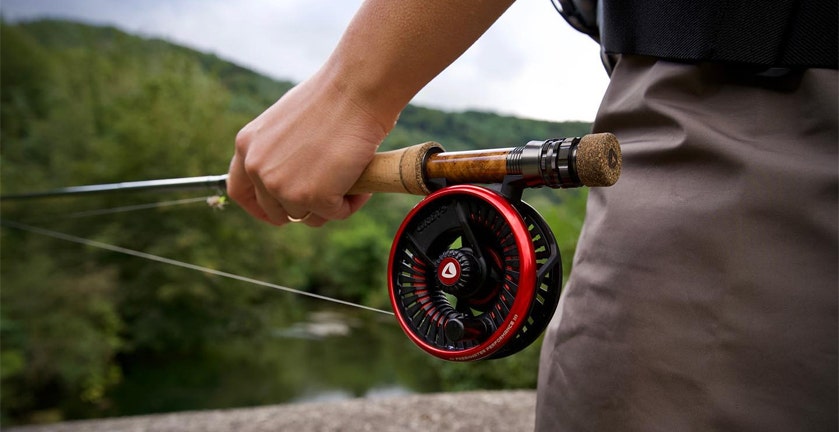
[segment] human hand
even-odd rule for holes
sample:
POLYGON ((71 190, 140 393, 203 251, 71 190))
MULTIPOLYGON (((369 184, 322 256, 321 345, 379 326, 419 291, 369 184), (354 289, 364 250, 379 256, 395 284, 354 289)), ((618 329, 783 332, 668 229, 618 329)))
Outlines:
POLYGON ((236 136, 236 150, 231 162, 227 184, 228 195, 253 216, 269 223, 280 226, 290 222, 291 218, 300 219, 309 226, 320 226, 329 220, 344 219, 356 211, 369 199, 370 195, 346 195, 374 155, 376 150, 392 126, 386 128, 347 93, 321 75, 317 74, 290 91, 259 116, 244 127, 236 136))
POLYGON ((366 0, 346 30, 335 50, 321 69, 311 78, 292 90, 238 133, 228 177, 228 194, 253 216, 276 225, 282 225, 296 219, 304 219, 309 226, 320 226, 328 220, 346 218, 365 203, 369 195, 346 195, 372 158, 378 146, 393 127, 399 113, 421 88, 465 51, 510 5, 513 0, 494 0, 486 2, 453 2, 444 0, 403 2, 384 0, 366 0))

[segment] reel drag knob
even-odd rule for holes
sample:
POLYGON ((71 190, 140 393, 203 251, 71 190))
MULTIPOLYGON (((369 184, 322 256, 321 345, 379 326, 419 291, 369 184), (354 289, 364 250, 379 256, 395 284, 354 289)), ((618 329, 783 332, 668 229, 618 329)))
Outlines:
POLYGON ((486 279, 486 265, 472 253, 470 249, 466 248, 446 250, 436 262, 437 273, 436 271, 438 287, 443 291, 459 298, 473 296, 482 285, 486 279))

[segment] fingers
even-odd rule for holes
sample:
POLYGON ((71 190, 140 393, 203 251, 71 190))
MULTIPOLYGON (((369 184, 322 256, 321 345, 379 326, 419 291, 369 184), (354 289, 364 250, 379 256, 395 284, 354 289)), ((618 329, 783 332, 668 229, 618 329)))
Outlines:
POLYGON ((250 214, 259 219, 278 226, 294 222, 319 227, 330 220, 345 219, 356 211, 369 199, 369 195, 346 195, 373 158, 377 149, 389 130, 382 127, 378 120, 362 110, 334 85, 323 84, 324 76, 314 80, 308 80, 288 92, 274 104, 244 127, 236 136, 235 154, 231 161, 228 179, 228 195, 250 214))
POLYGON ((228 174, 227 185, 227 195, 239 204, 239 206, 251 215, 256 218, 269 223, 274 223, 257 200, 255 188, 252 182, 245 173, 243 164, 238 154, 235 154, 232 158, 228 174))
POLYGON ((289 223, 301 223, 313 227, 320 227, 330 220, 344 219, 362 207, 370 198, 370 194, 340 197, 335 204, 320 207, 302 200, 297 201, 280 198, 269 192, 268 188, 262 183, 259 176, 249 175, 245 169, 241 156, 235 154, 231 161, 227 182, 227 194, 252 216, 263 221, 277 226, 281 226, 289 223))
POLYGON ((308 208, 312 208, 312 204, 298 203, 293 203, 287 200, 282 201, 268 191, 268 189, 257 180, 253 180, 256 184, 254 189, 256 197, 256 201, 263 212, 267 215, 269 222, 275 225, 280 226, 290 223, 303 223, 310 226, 315 227, 321 226, 326 223, 328 219, 317 214, 312 210, 305 210, 308 208))

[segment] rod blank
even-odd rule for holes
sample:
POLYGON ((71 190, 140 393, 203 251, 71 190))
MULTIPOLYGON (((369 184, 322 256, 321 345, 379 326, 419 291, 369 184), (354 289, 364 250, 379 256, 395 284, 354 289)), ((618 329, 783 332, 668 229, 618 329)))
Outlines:
POLYGON ((0 200, 15 200, 91 194, 115 192, 137 191, 170 190, 219 189, 223 191, 226 190, 227 174, 219 175, 179 178, 115 183, 69 187, 39 192, 7 195, 0 196, 0 200))

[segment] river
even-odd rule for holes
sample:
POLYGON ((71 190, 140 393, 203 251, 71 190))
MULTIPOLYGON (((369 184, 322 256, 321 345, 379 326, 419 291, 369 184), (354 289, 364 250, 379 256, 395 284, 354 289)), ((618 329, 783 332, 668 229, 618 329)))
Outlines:
POLYGON ((179 411, 253 406, 284 403, 337 400, 358 397, 370 398, 437 391, 441 389, 434 365, 443 361, 432 358, 414 346, 402 332, 394 317, 370 311, 299 297, 289 297, 289 306, 278 310, 272 318, 272 329, 263 337, 219 341, 205 350, 192 356, 167 358, 162 356, 134 360, 124 366, 122 381, 112 393, 109 415, 117 416, 179 411))

